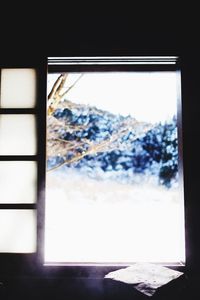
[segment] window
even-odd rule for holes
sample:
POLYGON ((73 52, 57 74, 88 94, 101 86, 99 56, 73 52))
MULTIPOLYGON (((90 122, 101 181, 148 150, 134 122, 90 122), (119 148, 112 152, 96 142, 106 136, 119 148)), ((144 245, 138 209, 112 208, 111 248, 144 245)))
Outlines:
POLYGON ((118 264, 127 264, 138 261, 144 261, 173 264, 185 262, 184 199, 183 190, 182 141, 181 98, 180 87, 181 81, 178 57, 121 57, 67 58, 48 58, 47 90, 48 94, 47 113, 47 148, 44 253, 44 263, 48 265, 63 264, 69 265, 118 264))
POLYGON ((38 168, 37 157, 38 153, 37 144, 37 101, 37 74, 36 69, 32 68, 4 68, 0 69, 0 79, 1 83, 0 90, 0 188, 1 192, 0 205, 0 252, 18 254, 22 253, 27 254, 36 252, 37 246, 37 216, 36 212, 37 194, 37 179, 38 168))

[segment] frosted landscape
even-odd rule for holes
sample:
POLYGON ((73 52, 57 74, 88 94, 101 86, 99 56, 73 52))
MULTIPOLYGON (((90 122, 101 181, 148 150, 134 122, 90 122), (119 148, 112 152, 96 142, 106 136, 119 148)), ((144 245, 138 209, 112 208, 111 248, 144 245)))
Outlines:
POLYGON ((60 75, 63 80, 59 92, 64 94, 55 105, 56 99, 55 95, 49 98, 47 125, 47 154, 45 230, 45 262, 50 263, 94 264, 101 263, 110 264, 138 262, 184 262, 185 256, 183 187, 181 170, 179 164, 177 117, 177 96, 175 72, 113 73, 78 73, 70 74, 66 77, 59 74, 48 74, 48 92, 50 93, 53 85, 60 75))

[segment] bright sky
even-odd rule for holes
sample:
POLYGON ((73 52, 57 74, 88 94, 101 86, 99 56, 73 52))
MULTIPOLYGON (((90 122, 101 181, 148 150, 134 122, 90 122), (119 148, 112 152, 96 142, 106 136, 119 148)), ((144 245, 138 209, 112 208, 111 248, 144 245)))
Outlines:
MULTIPOLYGON (((162 122, 170 118, 177 113, 177 82, 176 73, 172 71, 168 71, 164 72, 92 72, 84 73, 83 77, 76 84, 69 92, 66 98, 74 102, 88 104, 96 107, 116 114, 120 114, 125 116, 130 114, 139 121, 143 121, 155 123, 158 122, 162 122)), ((53 83, 60 74, 48 74, 48 93, 53 83)), ((70 86, 80 75, 80 73, 70 73, 68 77, 67 85, 70 86)))

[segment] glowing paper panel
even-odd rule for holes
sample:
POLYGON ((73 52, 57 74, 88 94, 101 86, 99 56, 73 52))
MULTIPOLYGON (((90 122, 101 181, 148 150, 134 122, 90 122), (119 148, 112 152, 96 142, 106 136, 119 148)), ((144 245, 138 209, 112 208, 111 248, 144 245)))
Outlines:
POLYGON ((35 106, 36 98, 36 74, 34 69, 25 69, 19 68, 21 69, 2 69, 1 74, 1 108, 32 108, 35 106))
POLYGON ((0 161, 0 188, 1 192, 0 203, 34 203, 36 200, 36 185, 37 173, 36 163, 31 161, 0 161))
POLYGON ((36 251, 36 210, 0 210, 0 252, 17 253, 32 253, 36 251))
POLYGON ((20 115, 14 114, 12 115, 0 115, 0 155, 32 155, 36 154, 36 132, 35 117, 32 115, 20 115))

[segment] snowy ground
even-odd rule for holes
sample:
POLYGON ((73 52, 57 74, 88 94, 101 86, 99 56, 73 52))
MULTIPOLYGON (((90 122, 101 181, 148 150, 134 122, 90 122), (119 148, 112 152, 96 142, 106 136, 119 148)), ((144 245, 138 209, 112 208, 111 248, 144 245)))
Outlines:
POLYGON ((177 187, 171 190, 153 185, 147 182, 139 185, 118 183, 112 180, 96 180, 79 174, 75 171, 69 170, 65 175, 58 170, 47 174, 46 203, 45 246, 45 262, 86 263, 113 263, 150 262, 177 262, 185 260, 184 219, 184 207, 182 195, 177 187))

